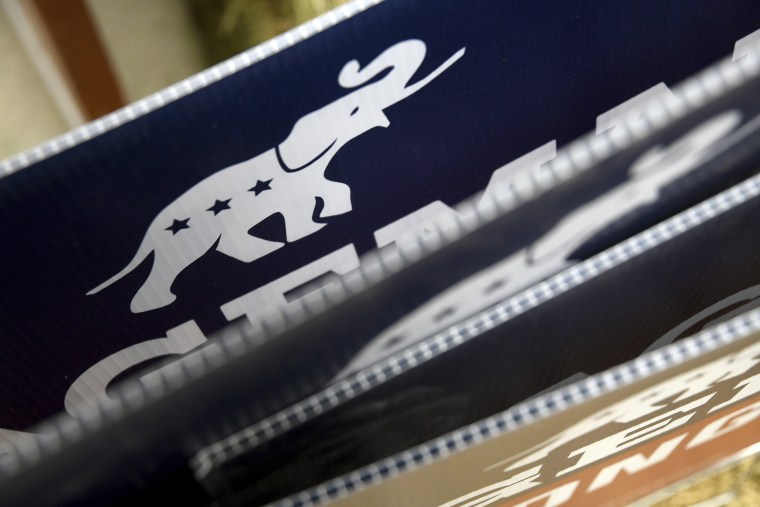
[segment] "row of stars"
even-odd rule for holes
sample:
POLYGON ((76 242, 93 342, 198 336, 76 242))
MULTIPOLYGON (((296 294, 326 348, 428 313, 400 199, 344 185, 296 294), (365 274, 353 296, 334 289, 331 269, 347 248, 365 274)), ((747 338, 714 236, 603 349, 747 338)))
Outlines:
MULTIPOLYGON (((190 217, 182 220, 174 219, 172 224, 164 230, 171 231, 174 236, 181 230, 190 228, 189 223, 190 217)), ((264 181, 258 180, 255 185, 247 191, 254 192, 255 197, 266 191, 271 189, 271 185, 272 179, 264 181)), ((229 209, 231 209, 229 204, 232 198, 224 200, 216 200, 213 206, 212 206, 206 210, 214 213, 214 216, 223 211, 229 209)))

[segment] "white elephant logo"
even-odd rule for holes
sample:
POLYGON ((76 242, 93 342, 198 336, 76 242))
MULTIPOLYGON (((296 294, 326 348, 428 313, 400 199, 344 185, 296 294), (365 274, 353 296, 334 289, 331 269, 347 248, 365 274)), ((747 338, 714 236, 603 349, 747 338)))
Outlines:
POLYGON ((341 87, 356 89, 331 103, 300 118, 282 143, 253 158, 221 170, 199 182, 163 209, 151 223, 133 259, 119 272, 86 294, 95 294, 130 273, 154 252, 152 271, 131 302, 131 312, 140 313, 169 305, 177 298, 170 290, 177 275, 212 248, 243 262, 252 262, 292 242, 318 231, 324 226, 323 219, 351 211, 350 189, 347 185, 325 179, 324 172, 336 152, 349 141, 375 127, 386 127, 390 124, 382 110, 419 91, 464 55, 465 47, 459 50, 427 76, 410 85, 408 83, 424 60, 427 46, 419 40, 409 40, 394 44, 362 69, 356 59, 346 63, 339 74, 338 81, 341 87), (285 242, 254 236, 256 226, 275 217, 285 221, 285 242), (381 78, 376 78, 385 71, 389 72, 381 78))

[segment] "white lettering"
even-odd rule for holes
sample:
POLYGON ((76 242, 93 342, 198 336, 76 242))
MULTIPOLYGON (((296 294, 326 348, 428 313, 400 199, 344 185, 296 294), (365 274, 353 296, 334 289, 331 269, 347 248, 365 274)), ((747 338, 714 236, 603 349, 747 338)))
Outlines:
POLYGON ((596 462, 628 448, 686 424, 692 417, 695 409, 705 404, 712 396, 712 394, 693 401, 686 405, 660 415, 652 420, 648 420, 586 445, 570 453, 568 457, 580 456, 576 464, 565 469, 556 475, 560 476, 596 462))
POLYGON ((184 354, 206 342, 206 338, 195 322, 191 320, 167 332, 167 337, 150 340, 133 345, 117 352, 98 362, 83 373, 70 387, 65 395, 64 404, 67 412, 75 417, 84 409, 102 403, 111 403, 106 391, 107 386, 119 375, 127 370, 144 362, 165 356, 184 354))
MULTIPOLYGON (((223 305, 221 310, 227 319, 231 321, 245 315, 254 327, 260 327, 259 320, 261 316, 273 311, 287 307, 294 302, 285 295, 300 288, 305 289, 295 295, 295 300, 303 296, 309 289, 308 284, 326 275, 342 275, 359 267, 359 260, 353 244, 349 244, 272 282, 261 287, 223 305)), ((329 279, 322 282, 333 283, 329 279)))
POLYGON ((687 444, 686 448, 691 449, 720 437, 748 424, 756 420, 760 417, 760 400, 748 406, 742 408, 720 418, 708 424, 687 444))
POLYGON ((580 482, 576 480, 552 489, 528 500, 515 504, 514 507, 538 507, 537 502, 542 501, 540 505, 542 507, 556 507, 563 504, 571 499, 580 482))
POLYGON ((394 243, 400 248, 413 244, 436 233, 436 223, 451 219, 456 215, 456 211, 441 201, 435 201, 375 231, 374 236, 378 249, 394 243))
MULTIPOLYGON (((741 376, 760 363, 760 342, 756 342, 733 354, 718 359, 702 366, 679 375, 611 406, 570 427, 547 444, 509 466, 505 471, 522 467, 543 459, 551 452, 586 434, 590 433, 612 423, 627 423, 650 415, 662 409, 667 399, 671 404, 708 392, 718 380, 741 376)), ((755 385, 744 381, 741 385, 755 385)))
POLYGON ((609 466, 604 467, 595 478, 587 491, 591 492, 613 483, 621 472, 631 475, 639 472, 643 470, 666 460, 685 438, 687 435, 683 434, 660 444, 650 457, 646 457, 641 453, 637 453, 609 466))
POLYGON ((440 507, 485 507, 499 500, 511 497, 533 487, 540 485, 540 482, 534 481, 539 475, 541 467, 537 466, 514 475, 508 479, 488 486, 475 491, 439 506, 440 507))
POLYGON ((744 380, 737 385, 739 391, 729 400, 710 409, 710 413, 721 409, 730 404, 732 404, 749 397, 760 393, 760 374, 744 380))

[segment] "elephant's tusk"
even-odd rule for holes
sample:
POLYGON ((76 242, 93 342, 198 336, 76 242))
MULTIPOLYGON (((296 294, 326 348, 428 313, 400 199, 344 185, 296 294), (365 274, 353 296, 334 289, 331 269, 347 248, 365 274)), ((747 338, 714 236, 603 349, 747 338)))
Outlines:
POLYGON ((405 94, 398 100, 402 100, 415 93, 441 74, 449 67, 463 56, 467 48, 463 47, 450 57, 432 72, 424 78, 404 88, 405 94))

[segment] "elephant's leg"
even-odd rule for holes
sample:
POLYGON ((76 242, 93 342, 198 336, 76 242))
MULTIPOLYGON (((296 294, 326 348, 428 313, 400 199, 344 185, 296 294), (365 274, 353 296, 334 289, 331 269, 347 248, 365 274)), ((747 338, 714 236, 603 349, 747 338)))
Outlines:
POLYGON ((219 252, 244 262, 251 262, 268 254, 284 246, 284 243, 265 240, 248 234, 246 230, 241 233, 233 233, 227 230, 222 235, 216 248, 219 252))
POLYGON ((324 202, 324 206, 320 214, 320 218, 330 217, 346 213, 352 210, 351 196, 350 187, 343 183, 328 181, 320 191, 318 195, 324 202))
POLYGON ((140 313, 169 305, 177 298, 171 291, 171 286, 179 273, 197 259, 182 255, 171 256, 156 250, 151 271, 146 281, 137 292, 132 301, 130 306, 132 313, 140 313))
POLYGON ((314 233, 321 229, 325 224, 313 222, 312 218, 315 204, 314 196, 309 199, 301 199, 289 203, 280 210, 285 219, 286 237, 288 242, 292 242, 314 233))

